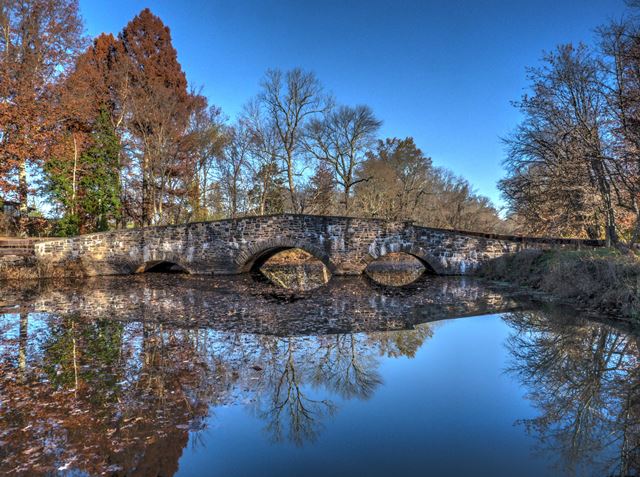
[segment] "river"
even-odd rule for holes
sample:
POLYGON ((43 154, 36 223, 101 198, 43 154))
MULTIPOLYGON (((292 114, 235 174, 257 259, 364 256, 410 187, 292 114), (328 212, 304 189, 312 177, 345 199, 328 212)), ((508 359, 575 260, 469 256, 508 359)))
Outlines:
MULTIPOLYGON (((423 276, 401 288, 384 285, 366 277, 313 278, 311 287, 294 290, 280 287, 262 276, 202 277, 174 274, 146 274, 133 276, 2 284, 0 303, 0 475, 14 475, 355 476, 422 475, 477 476, 566 476, 638 475, 640 463, 640 367, 638 361, 639 336, 624 326, 566 308, 554 307, 519 290, 467 278, 423 276)), ((309 270, 297 268, 287 275, 280 266, 269 277, 281 285, 309 282, 309 270)))

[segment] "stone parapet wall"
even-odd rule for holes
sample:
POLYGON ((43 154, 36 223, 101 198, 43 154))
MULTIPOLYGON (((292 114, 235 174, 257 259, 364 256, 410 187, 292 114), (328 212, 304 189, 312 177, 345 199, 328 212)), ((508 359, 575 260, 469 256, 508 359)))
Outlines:
POLYGON ((602 245, 587 241, 499 236, 438 229, 416 226, 409 222, 391 222, 374 219, 284 214, 280 215, 234 219, 98 233, 70 238, 41 241, 34 245, 37 262, 58 268, 67 266, 86 275, 102 275, 127 274, 142 271, 151 264, 166 261, 174 263, 194 274, 235 274, 248 271, 278 251, 289 248, 302 248, 322 260, 332 273, 341 275, 361 274, 370 262, 391 252, 405 252, 417 257, 437 273, 451 275, 471 273, 484 261, 527 248, 590 247, 602 245))

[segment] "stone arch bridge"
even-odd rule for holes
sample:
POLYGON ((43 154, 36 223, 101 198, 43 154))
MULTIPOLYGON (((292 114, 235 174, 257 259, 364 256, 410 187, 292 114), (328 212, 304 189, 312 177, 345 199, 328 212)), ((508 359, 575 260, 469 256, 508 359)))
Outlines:
POLYGON ((192 274, 236 274, 250 271, 279 251, 292 248, 302 248, 323 262, 333 274, 343 275, 361 274, 370 262, 391 252, 405 252, 421 260, 431 272, 444 275, 464 275, 474 272, 483 262, 525 249, 572 248, 601 246, 601 242, 588 240, 533 238, 476 233, 417 226, 410 222, 392 222, 383 220, 342 217, 284 214, 124 230, 40 241, 34 245, 36 258, 45 274, 47 270, 62 269, 85 275, 108 275, 129 274, 144 271, 161 263, 174 264, 192 274))

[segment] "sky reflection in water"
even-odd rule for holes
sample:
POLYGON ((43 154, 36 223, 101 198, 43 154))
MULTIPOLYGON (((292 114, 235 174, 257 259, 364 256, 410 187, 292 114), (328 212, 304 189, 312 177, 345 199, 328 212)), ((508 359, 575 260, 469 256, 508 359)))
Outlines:
POLYGON ((471 280, 427 277, 399 290, 382 287, 365 278, 332 279, 323 289, 296 294, 246 277, 219 279, 151 275, 4 288, 0 300, 0 474, 37 475, 61 474, 80 475, 432 475, 637 475, 639 434, 638 337, 625 330, 585 320, 567 310, 539 309, 523 296, 471 280))

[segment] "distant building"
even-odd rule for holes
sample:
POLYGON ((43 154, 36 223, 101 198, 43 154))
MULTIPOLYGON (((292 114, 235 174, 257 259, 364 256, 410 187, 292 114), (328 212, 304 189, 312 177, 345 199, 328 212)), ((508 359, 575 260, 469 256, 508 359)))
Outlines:
POLYGON ((4 201, 0 200, 0 204, 2 205, 2 211, 5 215, 13 217, 17 217, 21 214, 19 209, 20 205, 18 202, 8 201, 4 201))
MULTIPOLYGON (((0 199, 1 210, 4 215, 11 217, 20 217, 20 203, 18 202, 0 199)), ((33 207, 29 207, 27 211, 31 212, 35 210, 33 207)))

